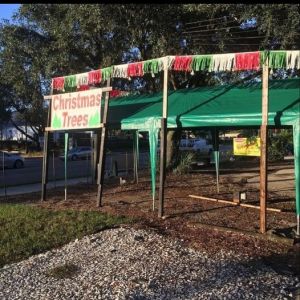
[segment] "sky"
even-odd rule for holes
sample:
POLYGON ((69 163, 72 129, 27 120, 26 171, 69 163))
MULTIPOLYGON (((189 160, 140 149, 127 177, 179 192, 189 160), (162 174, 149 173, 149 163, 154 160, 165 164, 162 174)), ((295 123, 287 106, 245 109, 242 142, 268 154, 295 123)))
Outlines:
POLYGON ((0 20, 2 19, 6 19, 11 20, 12 15, 16 12, 20 5, 21 4, 0 4, 0 20))

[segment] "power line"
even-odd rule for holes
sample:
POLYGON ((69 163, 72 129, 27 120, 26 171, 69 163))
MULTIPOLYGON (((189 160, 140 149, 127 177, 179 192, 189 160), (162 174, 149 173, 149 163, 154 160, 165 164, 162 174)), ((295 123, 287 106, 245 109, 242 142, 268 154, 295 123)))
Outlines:
MULTIPOLYGON (((231 44, 225 43, 221 45, 229 45, 227 46, 236 45, 259 45, 261 44, 255 43, 252 44, 248 43, 241 43, 231 44)), ((211 45, 220 46, 220 45, 216 43, 212 43, 202 44, 203 43, 199 44, 197 42, 197 45, 211 45)))
MULTIPOLYGON (((222 40, 229 40, 244 39, 262 39, 266 37, 264 36, 259 36, 257 37, 232 37, 234 38, 228 37, 226 37, 222 40)), ((192 40, 202 40, 198 37, 194 38, 195 37, 191 37, 192 40)), ((218 39, 221 40, 223 39, 218 39)))
POLYGON ((190 24, 201 23, 210 21, 215 20, 225 19, 225 21, 227 17, 230 17, 228 16, 224 16, 222 17, 209 19, 207 20, 203 20, 199 21, 191 22, 186 23, 186 25, 190 24))
POLYGON ((224 24, 225 25, 227 23, 235 23, 236 21, 234 20, 232 21, 226 21, 223 23, 218 23, 220 22, 216 23, 212 23, 205 25, 198 26, 186 28, 189 29, 196 29, 209 26, 212 25, 224 24))
MULTIPOLYGON (((245 30, 241 31, 229 32, 231 34, 236 34, 243 33, 241 34, 252 32, 257 32, 257 30, 252 30, 244 31, 245 30)), ((211 33, 209 34, 205 34, 201 35, 199 34, 195 34, 195 36, 201 37, 205 37, 209 36, 207 37, 214 36, 212 35, 216 33, 211 33)))
POLYGON ((205 30, 195 31, 186 31, 181 33, 184 34, 190 34, 199 32, 202 33, 200 32, 205 32, 219 30, 227 29, 236 28, 242 28, 239 26, 230 26, 232 27, 228 27, 218 28, 205 30))

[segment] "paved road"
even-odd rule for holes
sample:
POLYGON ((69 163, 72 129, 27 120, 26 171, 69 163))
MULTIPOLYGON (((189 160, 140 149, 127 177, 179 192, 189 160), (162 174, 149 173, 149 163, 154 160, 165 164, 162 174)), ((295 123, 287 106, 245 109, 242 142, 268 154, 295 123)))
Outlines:
MULTIPOLYGON (((21 169, 5 169, 5 178, 4 178, 1 169, 0 182, 0 188, 4 187, 4 179, 7 186, 12 186, 28 184, 41 182, 42 174, 42 158, 25 158, 25 167, 21 169)), ((68 178, 72 178, 85 177, 91 176, 91 160, 80 160, 78 161, 68 161, 67 170, 68 178)), ((106 170, 111 170, 113 161, 116 160, 118 164, 118 169, 121 170, 132 169, 132 165, 133 163, 131 154, 121 153, 114 153, 111 155, 107 155, 106 164, 106 170)), ((49 181, 59 180, 64 179, 64 161, 58 158, 54 158, 54 164, 53 163, 53 158, 50 156, 49 167, 49 181)), ((145 166, 148 162, 148 158, 147 154, 140 153, 140 163, 141 167, 145 166)))

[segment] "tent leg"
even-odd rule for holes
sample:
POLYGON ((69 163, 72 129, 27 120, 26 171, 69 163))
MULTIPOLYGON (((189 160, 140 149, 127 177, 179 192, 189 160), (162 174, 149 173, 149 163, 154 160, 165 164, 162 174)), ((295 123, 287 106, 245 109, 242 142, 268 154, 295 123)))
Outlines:
POLYGON ((133 150, 134 168, 134 179, 135 183, 138 183, 138 173, 139 155, 139 135, 138 131, 135 131, 134 133, 134 137, 133 142, 134 142, 133 146, 133 150))
POLYGON ((67 154, 68 156, 69 140, 69 134, 67 133, 65 133, 65 155, 64 164, 65 180, 65 188, 64 186, 65 194, 65 202, 67 199, 67 162, 68 158, 67 154))
POLYGON ((46 199, 46 190, 48 181, 48 177, 49 159, 49 133, 47 130, 44 135, 44 142, 43 153, 42 178, 42 188, 41 201, 45 201, 46 199))
POLYGON ((95 173, 94 174, 94 178, 95 182, 98 182, 98 172, 99 154, 101 153, 99 153, 101 137, 101 130, 97 129, 96 132, 94 144, 94 169, 95 173))
POLYGON ((161 122, 161 135, 160 156, 160 175, 159 196, 159 208, 158 215, 159 217, 163 217, 164 213, 164 188, 166 173, 166 145, 167 123, 167 119, 162 117, 161 122))
POLYGON ((212 132, 213 142, 214 159, 215 161, 216 179, 217 187, 217 191, 219 194, 219 130, 216 128, 214 128, 212 132))
POLYGON ((296 234, 297 238, 300 238, 300 165, 300 125, 296 123, 293 127, 293 134, 294 154, 294 159, 295 179, 295 195, 296 205, 297 225, 297 229, 296 234))

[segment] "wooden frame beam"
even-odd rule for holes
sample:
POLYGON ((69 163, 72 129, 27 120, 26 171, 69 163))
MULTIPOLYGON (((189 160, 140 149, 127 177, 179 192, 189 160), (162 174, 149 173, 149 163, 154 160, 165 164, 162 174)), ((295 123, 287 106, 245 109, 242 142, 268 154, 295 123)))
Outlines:
POLYGON ((269 75, 268 56, 263 64, 262 85, 262 124, 260 130, 261 147, 260 166, 260 232, 265 234, 266 230, 266 207, 268 188, 268 177, 267 165, 268 167, 267 161, 268 157, 267 153, 268 149, 267 141, 268 125, 268 85, 269 75))
MULTIPOLYGON (((102 89, 102 93, 108 92, 112 91, 112 87, 103 87, 105 88, 100 88, 102 89)), ((45 95, 44 98, 43 96, 44 100, 51 100, 54 95, 52 95, 52 92, 50 95, 45 95)))
MULTIPOLYGON (((105 148, 107 132, 107 120, 109 104, 109 91, 112 90, 112 87, 108 88, 102 89, 106 91, 104 107, 102 123, 101 139, 100 143, 99 152, 99 159, 98 176, 97 181, 98 185, 97 200, 97 206, 100 207, 102 206, 102 201, 103 187, 104 177, 105 161, 106 153, 105 148)), ((108 78, 107 81, 107 86, 109 87, 110 85, 110 78, 108 78)))
POLYGON ((158 215, 159 217, 163 217, 164 213, 164 189, 166 174, 166 158, 167 136, 167 126, 168 104, 168 57, 164 57, 164 71, 163 94, 163 112, 161 120, 161 132, 160 155, 160 174, 159 197, 159 206, 158 215))
MULTIPOLYGON (((41 201, 45 201, 46 199, 46 191, 48 180, 49 157, 49 131, 45 131, 44 134, 43 156, 42 173, 42 184, 41 197, 41 201)), ((51 123, 51 101, 53 92, 53 88, 51 86, 51 95, 46 99, 49 99, 49 103, 47 119, 47 126, 49 127, 51 123)))

